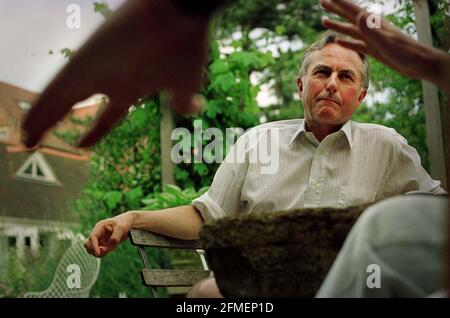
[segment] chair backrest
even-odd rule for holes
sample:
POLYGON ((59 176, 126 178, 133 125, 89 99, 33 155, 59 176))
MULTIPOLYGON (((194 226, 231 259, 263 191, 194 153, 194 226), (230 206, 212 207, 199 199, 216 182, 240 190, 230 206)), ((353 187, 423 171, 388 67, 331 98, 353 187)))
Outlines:
POLYGON ((46 290, 39 292, 31 292, 24 295, 25 298, 85 298, 89 297, 90 290, 97 279, 100 268, 100 259, 94 257, 88 254, 84 247, 83 241, 79 236, 73 240, 71 245, 64 253, 57 267, 55 274, 51 283, 46 290))
POLYGON ((137 246, 144 264, 144 268, 141 273, 143 281, 145 285, 152 288, 153 296, 157 298, 156 288, 159 287, 191 286, 202 279, 207 278, 211 275, 204 257, 203 245, 201 240, 180 240, 153 233, 148 231, 138 230, 131 230, 129 234, 130 241, 133 245, 137 246), (148 257, 145 251, 145 247, 181 249, 195 250, 199 255, 203 266, 203 270, 170 269, 153 269, 150 267, 148 257))

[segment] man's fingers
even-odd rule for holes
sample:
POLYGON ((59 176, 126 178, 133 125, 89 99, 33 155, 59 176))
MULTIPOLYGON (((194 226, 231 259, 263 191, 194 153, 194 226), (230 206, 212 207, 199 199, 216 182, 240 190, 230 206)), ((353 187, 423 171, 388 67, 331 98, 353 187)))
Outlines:
POLYGON ((98 118, 95 123, 93 128, 84 136, 78 144, 79 147, 89 147, 96 143, 99 140, 110 130, 124 117, 126 116, 128 108, 131 106, 131 103, 119 103, 116 101, 111 101, 110 99, 110 103, 108 106, 98 118))
POLYGON ((107 231, 111 231, 107 228, 111 225, 106 221, 102 221, 98 223, 97 223, 91 233, 88 239, 89 242, 88 245, 93 253, 93 255, 98 257, 100 252, 99 247, 101 245, 103 245, 103 240, 104 242, 105 237, 107 237, 107 231))
POLYGON ((365 12, 360 12, 356 17, 355 22, 359 29, 362 35, 370 41, 374 41, 379 45, 384 43, 389 39, 385 35, 382 28, 386 26, 385 21, 380 21, 381 25, 378 27, 369 27, 368 21, 370 13, 365 12))
POLYGON ((358 40, 349 40, 337 39, 337 43, 342 46, 348 49, 350 49, 361 53, 368 54, 369 54, 367 46, 364 41, 358 40))
POLYGON ((92 249, 89 239, 88 239, 84 242, 84 246, 88 253, 93 254, 91 253, 92 249))
POLYGON ((98 240, 96 236, 95 235, 91 235, 89 238, 90 247, 90 251, 93 252, 93 255, 99 257, 100 255, 100 249, 98 244, 98 240))
POLYGON ((361 34, 359 30, 355 25, 350 23, 340 22, 328 19, 329 18, 324 17, 322 20, 322 25, 326 28, 330 29, 343 34, 354 37, 354 38, 361 39, 361 34))
POLYGON ((96 224, 89 237, 84 244, 85 247, 88 252, 96 257, 101 257, 105 255, 115 247, 110 245, 110 238, 112 234, 114 228, 114 224, 108 221, 104 220, 96 224))
POLYGON ((350 21, 355 21, 355 18, 360 11, 365 10, 361 8, 350 1, 344 0, 320 0, 320 2, 321 6, 327 10, 340 16, 350 21))
POLYGON ((110 249, 107 247, 100 246, 99 249, 99 256, 97 257, 102 257, 109 253, 110 249))
MULTIPOLYGON (((22 127, 24 130, 23 142, 28 147, 32 147, 36 145, 48 129, 55 125, 59 121, 68 113, 76 103, 85 99, 91 95, 88 91, 84 90, 71 89, 70 85, 65 87, 60 82, 54 85, 54 81, 41 95, 28 113, 23 123, 22 127)), ((54 80, 60 80, 57 78, 54 80)))

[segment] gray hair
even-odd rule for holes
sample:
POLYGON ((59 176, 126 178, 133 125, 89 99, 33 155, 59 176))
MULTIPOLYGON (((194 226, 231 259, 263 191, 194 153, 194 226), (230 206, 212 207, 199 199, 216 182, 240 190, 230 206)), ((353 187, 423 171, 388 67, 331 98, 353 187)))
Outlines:
MULTIPOLYGON (((320 39, 309 46, 304 53, 301 59, 300 64, 300 69, 299 76, 302 77, 305 75, 311 63, 310 57, 312 52, 318 51, 322 49, 327 45, 331 43, 336 43, 336 39, 345 39, 345 37, 334 32, 326 32, 320 39)), ((370 76, 370 66, 366 55, 362 53, 357 52, 363 63, 362 78, 362 85, 366 90, 369 86, 370 76)))

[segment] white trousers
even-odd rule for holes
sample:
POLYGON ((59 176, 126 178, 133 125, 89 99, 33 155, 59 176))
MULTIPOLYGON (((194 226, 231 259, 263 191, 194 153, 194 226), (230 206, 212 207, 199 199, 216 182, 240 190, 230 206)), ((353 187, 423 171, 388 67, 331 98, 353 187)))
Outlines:
POLYGON ((444 288, 445 280, 448 201, 447 197, 426 195, 404 195, 385 200, 370 207, 362 214, 352 229, 316 296, 317 297, 426 297, 444 288))

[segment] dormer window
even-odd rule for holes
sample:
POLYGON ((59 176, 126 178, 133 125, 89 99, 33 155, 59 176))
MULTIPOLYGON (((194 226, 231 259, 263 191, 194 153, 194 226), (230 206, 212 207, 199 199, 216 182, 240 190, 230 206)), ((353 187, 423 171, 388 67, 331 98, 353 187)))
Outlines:
POLYGON ((0 141, 8 141, 9 139, 9 127, 0 127, 0 141))
POLYGON ((59 185, 59 182, 53 172, 49 165, 42 154, 36 151, 34 154, 30 156, 20 168, 15 176, 20 179, 24 179, 42 182, 48 184, 59 185))
POLYGON ((31 103, 27 101, 21 101, 23 100, 19 101, 18 100, 18 105, 20 109, 24 112, 28 112, 31 108, 31 103))

